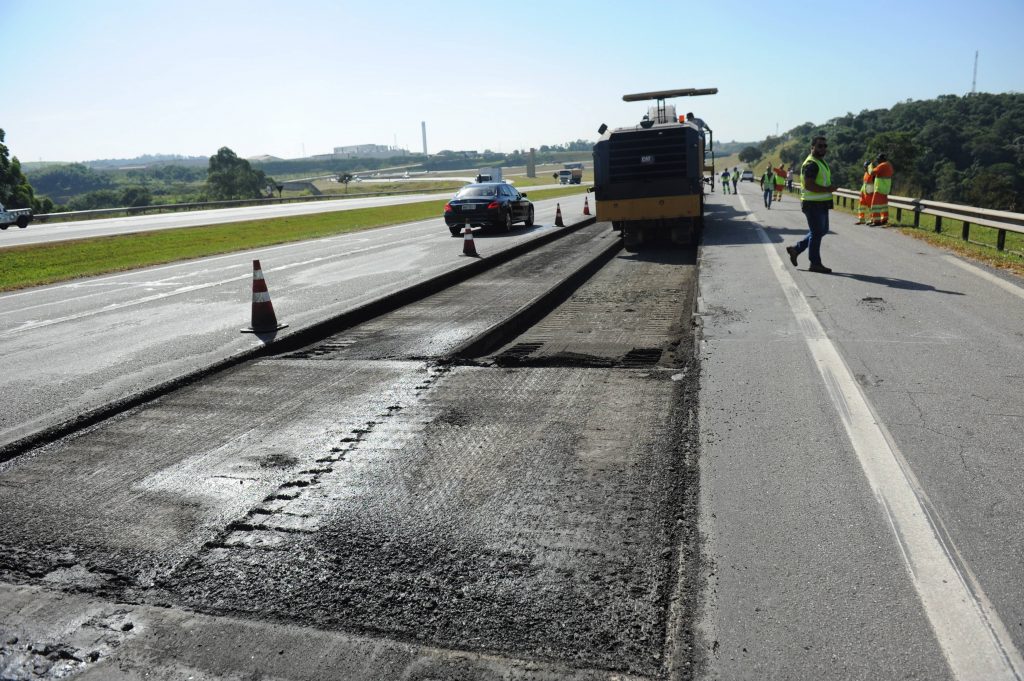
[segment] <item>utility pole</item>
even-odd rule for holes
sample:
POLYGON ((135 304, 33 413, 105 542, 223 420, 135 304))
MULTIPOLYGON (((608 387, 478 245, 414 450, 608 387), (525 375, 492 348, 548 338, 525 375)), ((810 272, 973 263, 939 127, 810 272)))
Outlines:
POLYGON ((975 55, 974 64, 971 93, 972 95, 976 94, 977 66, 978 68, 978 55, 979 53, 976 49, 975 55))

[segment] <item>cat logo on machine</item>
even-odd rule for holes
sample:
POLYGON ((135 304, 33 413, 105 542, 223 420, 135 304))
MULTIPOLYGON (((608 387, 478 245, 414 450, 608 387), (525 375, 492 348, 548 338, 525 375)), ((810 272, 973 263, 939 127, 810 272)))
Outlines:
POLYGON ((641 155, 641 164, 652 164, 656 161, 654 155, 641 155))

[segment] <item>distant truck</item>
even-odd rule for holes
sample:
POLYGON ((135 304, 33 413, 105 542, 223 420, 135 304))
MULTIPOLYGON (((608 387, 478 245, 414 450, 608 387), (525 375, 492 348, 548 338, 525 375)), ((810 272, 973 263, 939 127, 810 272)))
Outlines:
POLYGON ((566 163, 564 168, 553 175, 558 179, 560 184, 582 184, 583 163, 566 163))
POLYGON ((476 182, 499 182, 503 181, 502 176, 502 171, 500 167, 493 167, 489 168, 480 168, 476 177, 476 182))
POLYGON ((5 230, 10 226, 15 224, 20 228, 26 228, 32 219, 32 214, 30 209, 7 209, 0 203, 0 230, 5 230))

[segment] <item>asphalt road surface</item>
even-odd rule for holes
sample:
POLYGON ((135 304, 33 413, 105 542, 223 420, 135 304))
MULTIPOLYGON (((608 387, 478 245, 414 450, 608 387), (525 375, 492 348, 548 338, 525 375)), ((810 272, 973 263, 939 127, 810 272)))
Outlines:
MULTIPOLYGON (((758 188, 741 185, 740 196, 711 195, 701 251, 618 253, 572 293, 551 300, 545 294, 618 245, 607 223, 597 223, 412 305, 306 345, 248 361, 0 464, 0 678, 555 679, 1020 679, 1024 674, 1024 481, 1019 464, 1024 438, 1024 290, 1019 280, 962 260, 893 231, 852 225, 853 217, 836 212, 822 251, 831 276, 792 267, 783 249, 807 229, 795 197, 763 209, 758 188), (478 353, 472 340, 498 334, 500 342, 478 353), (541 299, 543 315, 523 317, 541 299)), ((300 326, 414 278, 370 273, 385 262, 404 274, 455 243, 434 226, 393 228, 403 237, 365 243, 368 251, 393 253, 395 260, 331 256, 327 239, 277 274, 294 300, 331 299, 296 318, 300 326)), ((147 351, 144 332, 164 326, 162 308, 92 330, 95 349, 127 343, 136 387, 155 379, 147 362, 193 334, 162 331, 169 340, 147 351)), ((28 366, 59 383, 38 340, 4 367, 28 366)), ((193 298, 173 317, 222 319, 231 312, 193 298)), ((210 331, 213 358, 240 351, 226 336, 237 314, 210 331)), ((106 368, 76 380, 109 400, 106 368)), ((5 404, 13 422, 32 427, 24 412, 5 404)), ((43 391, 36 398, 49 409, 61 393, 43 391)), ((83 321, 53 322, 71 336, 83 321)), ((27 368, 12 385, 38 382, 27 368)))
POLYGON ((1024 439, 1024 292, 1020 280, 967 262, 893 231, 854 225, 852 215, 835 212, 821 254, 832 275, 808 273, 805 253, 795 269, 783 249, 806 233, 806 223, 792 194, 765 210, 758 187, 742 185, 739 197, 715 194, 701 259, 701 514, 708 599, 700 627, 712 678, 1020 678, 1024 625, 1024 483, 1019 463, 1024 439))
MULTIPOLYGON (((37 431, 65 422, 117 399, 169 381, 261 346, 271 339, 238 332, 252 321, 252 259, 260 259, 277 318, 290 326, 275 337, 282 340, 311 325, 426 279, 468 265, 461 239, 451 237, 441 218, 305 242, 286 244, 0 295, 0 346, 5 360, 0 385, 5 398, 0 409, 0 448, 37 431)), ((557 204, 567 225, 584 220, 582 195, 535 203, 537 224, 531 229, 518 225, 508 234, 479 233, 475 240, 479 254, 486 257, 552 232, 557 204)))
MULTIPOLYGON (((443 361, 472 338, 512 315, 584 263, 620 244, 606 224, 597 224, 426 300, 296 351, 249 363, 12 461, 0 472, 0 506, 11 521, 0 532, 6 603, 45 602, 59 589, 92 597, 85 605, 63 604, 65 616, 79 623, 68 639, 65 623, 50 623, 48 634, 59 659, 8 643, 3 650, 9 669, 102 674, 170 673, 209 639, 184 633, 214 618, 250 620, 286 632, 297 626, 330 633, 338 645, 327 668, 311 669, 308 646, 263 649, 248 626, 233 629, 234 642, 202 654, 190 672, 201 678, 235 666, 234 649, 257 653, 259 674, 288 676, 297 665, 318 678, 606 677, 608 670, 651 676, 687 658, 670 603, 682 603, 675 561, 689 521, 683 517, 696 449, 692 354, 674 352, 689 336, 695 273, 693 253, 646 260, 627 255, 599 276, 537 328, 561 360, 529 365, 546 351, 531 335, 537 354, 517 352, 516 368, 484 358, 443 361), (95 617, 96 597, 122 604, 95 617), (156 633, 168 627, 187 637, 173 642, 156 633), (616 342, 610 344, 598 322, 616 326, 616 342), (646 291, 619 291, 624 276, 646 291), (185 611, 194 619, 183 628, 173 619, 185 611)), ((3 621, 46 628, 41 617, 15 607, 3 621)))

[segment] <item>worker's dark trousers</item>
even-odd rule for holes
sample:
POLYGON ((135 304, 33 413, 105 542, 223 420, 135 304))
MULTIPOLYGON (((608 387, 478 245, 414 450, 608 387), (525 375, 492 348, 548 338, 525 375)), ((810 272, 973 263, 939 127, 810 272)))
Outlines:
POLYGON ((809 250, 809 259, 812 265, 821 265, 820 246, 822 238, 829 232, 829 211, 832 203, 824 201, 820 202, 806 201, 802 203, 802 210, 806 217, 809 229, 808 234, 794 246, 799 254, 805 250, 809 250))

